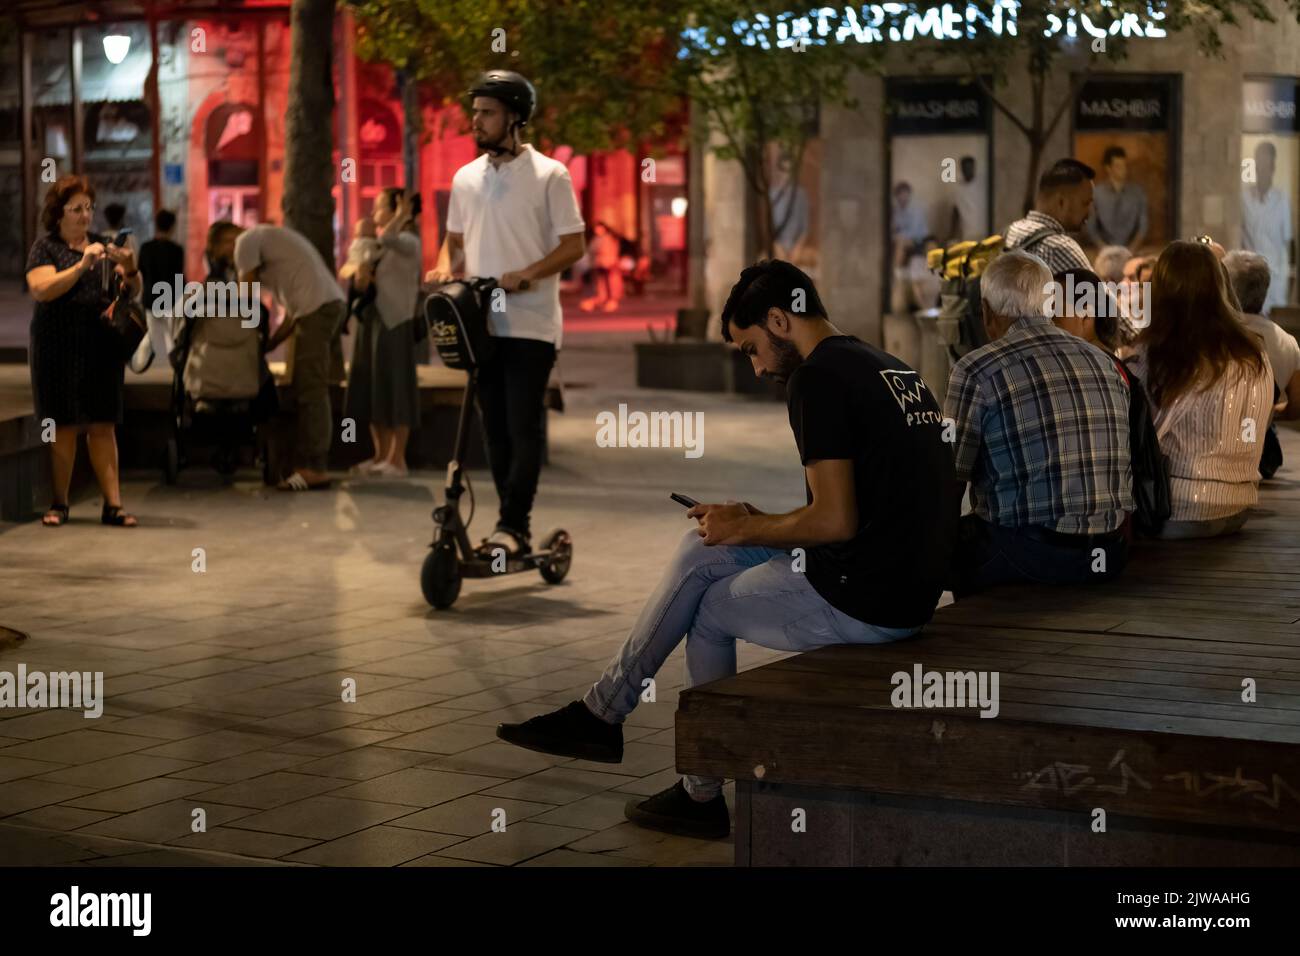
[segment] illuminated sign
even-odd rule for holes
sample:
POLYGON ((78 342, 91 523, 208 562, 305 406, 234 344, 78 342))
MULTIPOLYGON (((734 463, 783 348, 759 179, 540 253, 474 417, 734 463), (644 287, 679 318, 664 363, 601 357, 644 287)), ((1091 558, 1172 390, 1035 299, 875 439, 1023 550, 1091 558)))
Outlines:
POLYGON ((1168 77, 1105 76, 1093 78, 1083 85, 1075 102, 1075 130, 1136 130, 1159 131, 1168 129, 1174 100, 1173 81, 1168 77))
POLYGON ((1243 133, 1294 133, 1300 126, 1297 122, 1297 103, 1298 83, 1295 78, 1249 77, 1243 82, 1243 133))
MULTIPOLYGON (((749 46, 802 49, 806 46, 853 41, 858 43, 905 42, 920 38, 951 40, 975 37, 981 33, 1016 36, 1017 0, 998 0, 987 14, 974 4, 946 4, 908 12, 908 6, 898 3, 868 4, 818 8, 799 15, 792 12, 772 17, 756 13, 751 20, 737 20, 732 26, 732 36, 711 36, 706 28, 691 28, 682 32, 687 45, 709 52, 734 41, 749 46)), ((1096 23, 1086 14, 1070 9, 1064 17, 1049 13, 1043 35, 1086 36, 1097 38, 1109 36, 1161 38, 1165 36, 1163 0, 1150 0, 1144 18, 1131 12, 1112 15, 1107 23, 1096 23)))
POLYGON ((964 131, 982 133, 987 131, 991 113, 986 94, 976 85, 961 80, 920 78, 902 79, 895 78, 886 80, 886 103, 887 125, 890 135, 910 135, 964 131))

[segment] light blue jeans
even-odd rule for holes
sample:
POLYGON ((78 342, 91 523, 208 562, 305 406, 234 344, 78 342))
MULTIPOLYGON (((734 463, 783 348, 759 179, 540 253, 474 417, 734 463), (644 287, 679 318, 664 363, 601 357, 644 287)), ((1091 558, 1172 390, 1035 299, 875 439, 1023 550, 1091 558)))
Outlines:
MULTIPOLYGON (((682 538, 671 561, 619 652, 582 700, 594 714, 609 723, 621 723, 638 704, 645 680, 654 676, 682 639, 686 638, 686 687, 694 687, 736 674, 736 639, 782 651, 803 651, 830 644, 880 644, 912 636, 922 628, 886 628, 867 624, 839 611, 819 595, 801 571, 794 570, 792 553, 775 548, 705 545, 694 526, 682 538)), ((685 788, 698 800, 709 800, 720 792, 722 779, 685 776, 685 788)))

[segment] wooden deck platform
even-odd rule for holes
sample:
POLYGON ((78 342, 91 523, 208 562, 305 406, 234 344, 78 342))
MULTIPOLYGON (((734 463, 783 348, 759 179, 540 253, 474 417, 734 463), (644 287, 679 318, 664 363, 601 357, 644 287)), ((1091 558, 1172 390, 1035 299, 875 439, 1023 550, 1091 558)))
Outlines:
POLYGON ((934 864, 1300 864, 1300 432, 1283 427, 1287 464, 1276 480, 1262 484, 1260 503, 1241 534, 1219 540, 1138 543, 1121 580, 1086 588, 1005 587, 938 610, 932 624, 915 639, 886 646, 836 646, 799 655, 682 693, 676 718, 678 770, 737 779, 737 863, 934 864), (895 708, 891 676, 920 665, 924 672, 998 672, 998 716, 984 719, 975 708, 895 708), (791 825, 797 809, 806 813, 806 831, 791 825), (1098 809, 1105 812, 1106 832, 1095 832, 1098 809))

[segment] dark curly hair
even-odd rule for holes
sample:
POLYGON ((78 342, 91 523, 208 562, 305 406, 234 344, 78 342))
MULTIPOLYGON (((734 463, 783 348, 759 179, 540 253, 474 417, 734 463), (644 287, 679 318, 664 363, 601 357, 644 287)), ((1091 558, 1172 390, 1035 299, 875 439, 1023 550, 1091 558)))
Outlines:
POLYGON ((773 259, 760 261, 744 269, 731 291, 722 311, 722 333, 724 341, 733 342, 732 328, 744 329, 755 325, 766 327, 768 313, 773 308, 790 311, 796 291, 803 291, 806 296, 804 316, 827 318, 827 313, 811 278, 804 272, 788 261, 773 259))
POLYGON ((87 194, 93 203, 95 199, 95 191, 88 178, 82 175, 70 174, 60 178, 51 185, 45 196, 41 214, 41 223, 48 233, 55 233, 63 216, 64 208, 74 195, 81 193, 87 194))

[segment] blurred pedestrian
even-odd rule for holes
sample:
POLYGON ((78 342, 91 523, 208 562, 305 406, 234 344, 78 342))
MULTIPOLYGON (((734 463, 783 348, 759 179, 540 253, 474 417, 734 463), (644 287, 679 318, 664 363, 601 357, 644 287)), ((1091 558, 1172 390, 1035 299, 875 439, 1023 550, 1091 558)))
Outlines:
POLYGON ((233 258, 240 282, 257 282, 270 291, 285 311, 284 323, 270 344, 292 332, 294 339, 292 383, 297 405, 296 471, 277 485, 278 490, 294 492, 329 488, 328 456, 333 434, 333 418, 330 397, 332 347, 346 317, 346 300, 332 272, 314 246, 301 234, 286 227, 261 224, 246 231, 240 230, 234 246, 233 258))
POLYGON ((374 447, 373 457, 352 469, 354 474, 401 478, 407 476, 406 448, 411 430, 419 425, 420 411, 414 336, 412 324, 419 292, 421 253, 418 216, 414 199, 399 188, 389 186, 376 197, 370 218, 376 239, 361 238, 357 242, 378 242, 378 254, 368 258, 363 250, 354 274, 345 264, 341 277, 370 287, 374 293, 358 313, 358 325, 349 373, 344 414, 357 422, 368 422, 374 447))
POLYGON ((143 282, 143 301, 150 331, 132 361, 133 370, 143 370, 156 354, 168 355, 173 347, 174 335, 173 324, 179 303, 173 301, 176 288, 184 289, 184 247, 172 239, 177 220, 176 213, 163 208, 156 214, 154 237, 140 245, 139 266, 143 282))
POLYGON ((582 311, 591 311, 600 306, 607 312, 616 310, 623 296, 623 280, 619 237, 601 220, 594 225, 590 254, 593 264, 593 297, 579 303, 582 311))
POLYGON ((36 305, 31 326, 31 374, 37 421, 53 421, 55 428, 50 444, 53 500, 42 521, 46 526, 60 526, 68 520, 70 487, 79 433, 85 432, 90 459, 104 498, 101 523, 116 526, 136 526, 137 519, 123 510, 120 493, 115 425, 122 423, 124 371, 119 334, 100 317, 105 306, 101 268, 110 268, 138 294, 141 284, 133 252, 111 244, 107 236, 89 231, 95 206, 95 191, 86 176, 66 175, 50 185, 40 214, 44 233, 34 243, 27 262, 26 281, 36 305))

